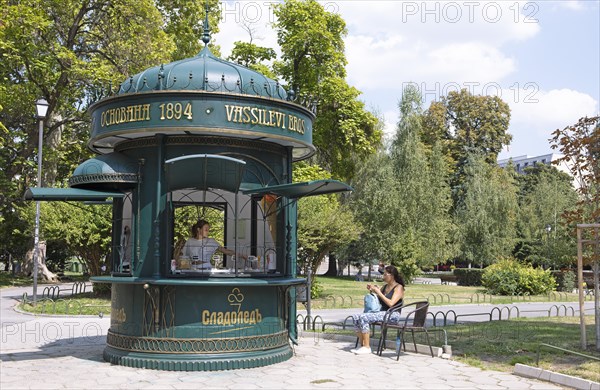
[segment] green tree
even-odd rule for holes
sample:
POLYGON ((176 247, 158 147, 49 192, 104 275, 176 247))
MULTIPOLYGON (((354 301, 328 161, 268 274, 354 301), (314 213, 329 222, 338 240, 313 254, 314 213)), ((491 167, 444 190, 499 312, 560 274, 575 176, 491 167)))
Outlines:
POLYGON ((515 228, 518 209, 517 200, 517 189, 512 176, 500 168, 486 163, 484 156, 476 154, 469 154, 465 166, 465 180, 461 189, 463 195, 454 212, 454 218, 457 229, 457 241, 459 248, 459 257, 469 262, 484 265, 490 264, 499 258, 509 255, 514 247, 516 234, 515 228))
MULTIPOLYGON (((451 254, 449 243, 452 225, 448 212, 451 206, 450 190, 447 180, 445 163, 439 142, 434 144, 431 151, 426 150, 421 140, 423 115, 420 92, 413 86, 409 85, 405 88, 399 105, 400 119, 396 135, 391 150, 391 155, 394 166, 394 175, 398 184, 398 191, 401 201, 401 209, 397 217, 399 221, 399 230, 404 233, 399 242, 399 248, 417 247, 412 250, 412 261, 420 267, 426 267, 446 260, 451 254), (408 242, 402 244, 402 238, 406 238, 408 242)), ((408 257, 400 253, 400 257, 408 257)))
POLYGON ((448 213, 451 205, 450 190, 447 180, 447 169, 438 145, 428 151, 420 141, 422 115, 420 94, 414 87, 408 86, 404 91, 399 107, 400 119, 396 135, 388 153, 382 151, 365 162, 361 167, 353 183, 356 192, 352 195, 352 207, 357 218, 366 229, 359 241, 361 250, 364 254, 398 266, 402 271, 407 279, 411 279, 419 267, 424 267, 447 259, 452 253, 451 239, 452 223, 448 213))
POLYGON ((468 152, 481 154, 487 163, 496 165, 497 157, 503 146, 510 144, 512 136, 507 132, 510 120, 510 107, 497 96, 489 96, 473 95, 464 89, 459 92, 451 91, 448 96, 443 98, 442 102, 446 109, 446 118, 443 138, 447 138, 448 134, 452 134, 452 150, 454 159, 459 162, 465 160, 466 154, 468 152))
POLYGON ((460 190, 466 180, 465 173, 465 166, 470 155, 475 153, 481 155, 486 163, 490 165, 496 165, 497 157, 503 146, 508 145, 513 137, 508 132, 510 117, 510 107, 498 97, 474 95, 464 89, 458 92, 452 91, 438 102, 433 102, 424 114, 422 136, 422 141, 431 147, 437 143, 450 165, 452 174, 450 183, 453 190, 453 204, 456 208, 464 194, 460 190))
MULTIPOLYGON (((165 23, 163 28, 165 33, 172 38, 175 45, 175 49, 171 54, 170 61, 179 60, 192 57, 198 54, 205 45, 200 39, 204 32, 204 22, 207 9, 210 28, 213 35, 219 32, 218 24, 221 13, 221 3, 217 0, 191 1, 187 0, 154 0, 155 5, 165 23)), ((219 55, 219 48, 213 44, 211 39, 210 46, 214 54, 219 55)))
MULTIPOLYGON (((111 248, 111 238, 112 218, 111 207, 107 205, 84 205, 77 202, 41 202, 42 226, 44 230, 44 239, 47 245, 46 256, 52 256, 52 248, 61 247, 62 252, 66 255, 76 256, 84 265, 86 270, 92 275, 101 275, 101 266, 106 265, 110 271, 109 263, 111 248)), ((21 206, 17 206, 19 214, 23 216, 23 220, 33 220, 35 212, 35 204, 29 203, 21 206)), ((23 268, 28 268, 32 264, 26 264, 23 268)))
POLYGON ((398 229, 398 222, 397 218, 400 199, 397 183, 394 177, 394 172, 391 157, 382 150, 365 160, 360 167, 352 182, 354 190, 349 199, 349 205, 353 213, 363 228, 363 233, 354 240, 353 246, 360 248, 360 252, 351 249, 344 252, 349 256, 363 258, 370 262, 375 259, 384 261, 389 264, 391 259, 395 258, 395 245, 397 241, 398 229))
POLYGON ((251 22, 242 22, 241 25, 246 31, 249 37, 249 42, 236 41, 228 60, 236 62, 241 65, 256 71, 272 79, 277 79, 276 75, 269 65, 269 63, 276 59, 277 55, 274 49, 261 46, 254 43, 254 39, 261 39, 256 36, 256 30, 251 22))
POLYGON ((515 253, 520 259, 548 266, 559 267, 572 265, 575 253, 575 245, 568 222, 563 218, 563 214, 575 207, 577 200, 577 195, 572 185, 572 178, 567 174, 545 164, 537 164, 525 169, 525 174, 516 176, 519 189, 519 207, 520 211, 517 227, 519 239, 515 253))
POLYGON ((278 20, 274 24, 282 54, 281 60, 275 62, 274 69, 295 93, 299 95, 301 101, 318 104, 318 115, 313 127, 313 142, 317 149, 313 162, 330 171, 334 177, 347 180, 353 176, 357 162, 376 151, 381 142, 382 130, 375 116, 366 110, 363 103, 358 99, 360 92, 346 83, 344 44, 343 39, 347 33, 345 23, 340 15, 328 12, 316 0, 288 0, 274 6, 274 13, 278 20))
MULTIPOLYGON (((36 185, 38 131, 37 120, 33 117, 34 103, 41 96, 49 102, 48 114, 44 122, 43 185, 63 184, 76 166, 92 154, 86 147, 89 128, 88 106, 105 94, 107 85, 117 85, 125 78, 150 66, 170 61, 174 57, 199 49, 199 37, 181 31, 188 29, 195 32, 204 15, 203 8, 177 2, 144 0, 138 1, 131 0, 78 2, 64 0, 18 1, 0 0, 0 11, 2 18, 0 25, 0 100, 2 104, 0 120, 8 131, 1 132, 0 164, 3 168, 0 174, 0 220, 4 221, 0 237, 14 256, 24 254, 31 241, 20 237, 32 237, 32 219, 26 220, 21 208, 22 196, 25 188, 36 185), (176 40, 174 34, 182 34, 176 40)), ((212 8, 217 6, 217 0, 211 0, 212 8)))
POLYGON ((270 61, 276 58, 275 49, 259 46, 250 42, 235 41, 231 54, 228 58, 228 60, 236 62, 239 64, 254 70, 270 78, 275 78, 276 76, 270 68, 265 63, 266 61, 270 61))
MULTIPOLYGON (((558 149, 564 155, 554 163, 558 164, 566 163, 577 184, 577 190, 579 197, 575 210, 565 213, 565 218, 572 223, 600 223, 600 116, 580 118, 576 124, 554 131, 551 143, 553 149, 558 149)), ((600 245, 596 244, 591 247, 585 246, 584 260, 592 265, 594 285, 595 322, 596 349, 600 351, 600 245)), ((595 230, 595 239, 598 240, 597 228, 595 230)))

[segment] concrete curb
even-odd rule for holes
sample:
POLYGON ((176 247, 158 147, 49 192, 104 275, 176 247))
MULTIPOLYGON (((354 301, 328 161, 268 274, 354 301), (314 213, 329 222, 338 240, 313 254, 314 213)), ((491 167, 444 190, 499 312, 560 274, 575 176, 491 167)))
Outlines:
POLYGON ((588 380, 546 370, 536 367, 529 366, 517 363, 512 374, 516 375, 536 379, 581 390, 600 390, 600 383, 588 380))

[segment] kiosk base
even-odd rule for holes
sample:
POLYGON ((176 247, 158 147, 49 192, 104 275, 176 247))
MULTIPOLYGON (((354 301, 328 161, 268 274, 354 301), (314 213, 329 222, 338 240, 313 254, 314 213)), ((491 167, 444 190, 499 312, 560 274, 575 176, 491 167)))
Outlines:
POLYGON ((215 354, 170 354, 148 353, 132 352, 116 349, 110 346, 106 347, 103 354, 104 360, 112 364, 130 367, 171 371, 215 371, 250 368, 260 367, 278 363, 285 361, 291 358, 293 354, 292 348, 289 345, 266 351, 241 353, 215 354))

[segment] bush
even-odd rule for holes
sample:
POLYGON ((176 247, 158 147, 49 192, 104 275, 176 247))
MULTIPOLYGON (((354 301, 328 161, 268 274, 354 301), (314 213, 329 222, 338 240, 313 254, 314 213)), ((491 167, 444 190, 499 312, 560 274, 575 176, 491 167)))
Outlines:
POLYGON ((321 297, 323 294, 323 287, 320 282, 317 281, 314 277, 311 282, 311 299, 315 299, 321 297))
POLYGON ((412 282, 417 275, 421 274, 421 270, 413 259, 406 259, 401 262, 393 262, 393 264, 398 270, 398 271, 403 278, 405 283, 408 284, 412 282))
POLYGON ((576 275, 573 271, 569 270, 559 271, 553 273, 555 280, 558 285, 557 290, 564 292, 572 292, 576 287, 576 275))
POLYGON ((457 277, 457 284, 461 286, 482 286, 482 278, 483 270, 476 268, 457 268, 453 270, 453 274, 457 277))
POLYGON ((95 297, 102 298, 110 298, 111 296, 111 286, 113 286, 109 283, 92 283, 93 285, 93 294, 95 297))
POLYGON ((498 295, 533 295, 546 294, 555 289, 556 283, 550 271, 523 265, 514 259, 504 259, 486 268, 483 273, 482 278, 482 285, 486 288, 488 293, 498 295))

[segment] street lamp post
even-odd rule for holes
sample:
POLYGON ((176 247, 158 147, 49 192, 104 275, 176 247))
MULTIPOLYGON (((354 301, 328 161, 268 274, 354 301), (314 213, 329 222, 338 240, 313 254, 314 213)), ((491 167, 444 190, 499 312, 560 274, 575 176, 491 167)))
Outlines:
MULTIPOLYGON (((44 99, 38 99, 36 103, 37 118, 39 122, 39 129, 38 152, 37 160, 38 164, 37 179, 37 186, 42 187, 42 166, 43 144, 43 122, 47 114, 48 106, 48 102, 44 99)), ((39 234, 40 226, 40 203, 39 199, 36 203, 36 211, 34 237, 34 251, 33 274, 33 305, 36 306, 37 300, 38 263, 40 262, 39 234)))

